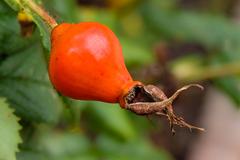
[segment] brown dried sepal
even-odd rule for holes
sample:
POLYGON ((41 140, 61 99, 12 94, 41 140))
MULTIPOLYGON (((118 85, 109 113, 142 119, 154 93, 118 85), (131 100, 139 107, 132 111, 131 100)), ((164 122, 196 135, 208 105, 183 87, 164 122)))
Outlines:
POLYGON ((204 131, 204 129, 202 128, 196 127, 189 124, 185 122, 183 118, 175 115, 173 109, 172 104, 173 102, 178 96, 182 91, 186 90, 191 87, 197 87, 201 89, 203 89, 204 88, 200 85, 196 84, 191 84, 183 87, 176 91, 171 97, 167 98, 167 97, 162 90, 161 90, 157 87, 153 85, 146 85, 148 86, 141 85, 137 85, 130 90, 127 95, 123 97, 125 102, 125 104, 124 108, 133 112, 136 114, 141 115, 151 115, 156 114, 154 115, 162 116, 162 115, 167 117, 169 121, 171 130, 173 134, 175 133, 174 129, 174 125, 177 125, 181 127, 186 127, 190 129, 190 130, 195 129, 202 131, 204 131))
POLYGON ((18 14, 17 18, 21 28, 21 35, 24 37, 30 37, 32 34, 35 26, 33 20, 31 16, 24 12, 26 11, 22 10, 18 12, 18 14))

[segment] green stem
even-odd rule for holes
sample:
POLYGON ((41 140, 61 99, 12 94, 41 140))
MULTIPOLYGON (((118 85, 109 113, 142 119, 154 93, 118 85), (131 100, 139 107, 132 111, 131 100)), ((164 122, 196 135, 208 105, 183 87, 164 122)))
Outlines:
POLYGON ((32 0, 19 0, 19 2, 20 6, 24 8, 25 9, 26 7, 30 9, 32 11, 40 16, 52 29, 56 26, 58 25, 55 19, 50 16, 42 7, 37 4, 32 0))

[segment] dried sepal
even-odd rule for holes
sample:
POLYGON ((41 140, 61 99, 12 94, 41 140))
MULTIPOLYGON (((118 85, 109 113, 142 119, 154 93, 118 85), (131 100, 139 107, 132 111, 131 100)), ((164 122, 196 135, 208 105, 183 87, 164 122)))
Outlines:
POLYGON ((173 109, 172 104, 175 99, 179 96, 179 94, 185 90, 189 89, 191 87, 197 87, 203 90, 202 86, 198 84, 192 84, 184 86, 176 91, 171 97, 167 98, 167 97, 162 90, 157 87, 153 85, 141 86, 136 86, 136 88, 133 88, 125 98, 125 104, 124 108, 133 112, 136 114, 141 115, 156 115, 161 116, 163 115, 167 117, 169 121, 172 133, 175 133, 174 129, 174 125, 176 125, 182 127, 186 127, 190 129, 190 130, 194 129, 202 131, 204 131, 204 129, 202 128, 196 127, 189 124, 185 122, 183 118, 175 115, 173 109))

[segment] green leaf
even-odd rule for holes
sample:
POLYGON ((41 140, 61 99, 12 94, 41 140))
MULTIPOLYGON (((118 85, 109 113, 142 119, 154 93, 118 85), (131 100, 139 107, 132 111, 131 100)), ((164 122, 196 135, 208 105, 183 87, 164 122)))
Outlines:
POLYGON ((0 54, 4 54, 8 55, 16 52, 21 50, 27 46, 28 46, 30 42, 34 40, 36 37, 37 36, 33 36, 29 38, 22 38, 20 30, 20 26, 17 20, 17 17, 16 12, 13 11, 7 4, 2 1, 0 1, 0 20, 1 18, 0 25, 0 54))
POLYGON ((10 6, 11 7, 17 11, 20 11, 22 9, 29 15, 31 16, 33 20, 36 24, 37 25, 39 30, 42 37, 42 40, 44 47, 50 51, 50 37, 51 27, 37 14, 28 6, 27 0, 21 0, 23 1, 15 0, 5 0, 10 6))
POLYGON ((77 130, 63 130, 59 128, 57 129, 50 126, 44 125, 38 125, 34 133, 36 133, 22 145, 21 152, 17 153, 17 158, 20 160, 76 160, 95 160, 94 156, 95 156, 92 151, 92 147, 90 142, 85 135, 82 134, 81 130, 75 129, 77 130))
POLYGON ((17 160, 50 160, 48 157, 43 154, 37 152, 31 151, 22 151, 18 153, 17 154, 17 160))
POLYGON ((131 121, 127 115, 127 111, 124 110, 120 108, 120 106, 116 104, 111 104, 100 102, 93 102, 89 103, 89 110, 91 111, 89 116, 93 118, 94 119, 92 123, 96 124, 103 124, 100 126, 96 126, 96 128, 100 128, 102 132, 105 128, 106 131, 109 131, 123 139, 128 140, 136 137, 136 134, 135 129, 131 121))
POLYGON ((45 48, 49 51, 50 51, 51 42, 50 41, 50 37, 51 29, 37 14, 33 12, 29 12, 30 14, 33 18, 33 20, 36 24, 37 25, 40 32, 40 34, 42 38, 42 42, 45 48))
MULTIPOLYGON (((28 4, 28 0, 5 0, 6 3, 16 11, 24 10, 26 13, 32 17, 32 19, 37 26, 40 32, 42 38, 42 42, 45 48, 49 51, 50 51, 50 46, 51 44, 50 39, 50 35, 52 28, 34 11, 32 9, 28 4)), ((41 3, 39 4, 44 6, 44 5, 51 11, 59 17, 61 17, 60 20, 61 21, 78 22, 75 10, 77 5, 76 5, 74 0, 62 0, 60 4, 59 1, 54 0, 50 1, 42 0, 35 0, 36 3, 41 3)))
POLYGON ((19 3, 15 0, 4 0, 12 9, 16 10, 20 10, 20 7, 19 3))
POLYGON ((21 139, 19 133, 19 129, 20 131, 21 127, 18 122, 19 120, 19 118, 14 115, 12 109, 10 109, 4 98, 0 98, 0 137, 1 141, 0 146, 0 159, 3 160, 15 160, 15 154, 18 150, 18 144, 21 143, 21 139))
POLYGON ((50 157, 53 157, 57 159, 60 159, 61 157, 72 156, 87 153, 90 148, 90 144, 88 140, 81 133, 73 132, 60 132, 49 129, 41 129, 39 133, 38 132, 39 136, 37 140, 38 148, 44 153, 50 157))
POLYGON ((37 159, 42 160, 40 159, 49 160, 75 160, 73 159, 80 160, 90 160, 95 159, 93 154, 92 153, 92 149, 90 141, 78 130, 71 131, 67 130, 55 130, 48 126, 44 125, 39 125, 35 133, 36 133, 32 139, 28 143, 18 155, 19 160, 20 159, 27 160, 37 159))
POLYGON ((62 102, 50 83, 48 77, 45 57, 40 45, 36 44, 32 44, 32 46, 22 51, 7 58, 0 66, 0 95, 7 97, 12 106, 16 109, 17 114, 29 120, 48 122, 56 122, 58 118, 61 111, 62 106, 62 102))
POLYGON ((16 17, 16 13, 10 9, 4 2, 0 2, 0 8, 2 7, 6 10, 0 10, 0 17, 4 20, 0 22, 0 54, 4 61, 0 63, 0 95, 7 97, 12 106, 15 108, 18 115, 30 120, 46 122, 56 122, 59 116, 62 106, 62 102, 55 91, 52 87, 48 79, 47 68, 47 57, 45 57, 46 54, 40 45, 35 42, 39 40, 38 32, 34 32, 32 36, 28 38, 22 37, 20 33, 20 28, 16 17))
POLYGON ((109 160, 159 160, 169 160, 172 158, 165 151, 161 150, 156 150, 150 143, 145 140, 147 139, 136 139, 127 143, 125 142, 120 142, 116 140, 110 138, 106 136, 100 136, 97 140, 97 147, 100 151, 102 159, 109 160))
POLYGON ((194 12, 184 11, 177 10, 171 11, 162 10, 153 6, 149 5, 145 5, 142 9, 142 13, 148 27, 153 31, 159 36, 164 36, 173 39, 173 38, 188 41, 192 41, 200 43, 206 46, 213 47, 221 47, 222 49, 226 47, 226 45, 234 46, 239 48, 240 40, 240 31, 239 26, 231 22, 225 18, 220 16, 214 16, 206 14, 202 14, 194 12))

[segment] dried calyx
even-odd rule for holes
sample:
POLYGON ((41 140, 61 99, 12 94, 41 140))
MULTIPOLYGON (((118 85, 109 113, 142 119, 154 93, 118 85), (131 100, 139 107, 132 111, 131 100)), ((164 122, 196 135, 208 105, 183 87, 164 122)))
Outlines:
POLYGON ((124 108, 133 112, 136 114, 141 115, 152 115, 165 116, 168 118, 170 125, 171 130, 173 134, 175 133, 174 129, 174 125, 177 125, 181 127, 186 127, 190 129, 190 130, 195 129, 202 131, 204 131, 204 129, 202 128, 196 127, 189 124, 185 122, 183 118, 175 115, 173 109, 172 104, 173 102, 182 91, 186 90, 191 87, 197 87, 201 89, 203 89, 204 88, 200 85, 196 84, 192 84, 185 86, 176 91, 172 96, 168 98, 161 89, 153 85, 137 85, 135 86, 123 97, 124 101, 124 108))

